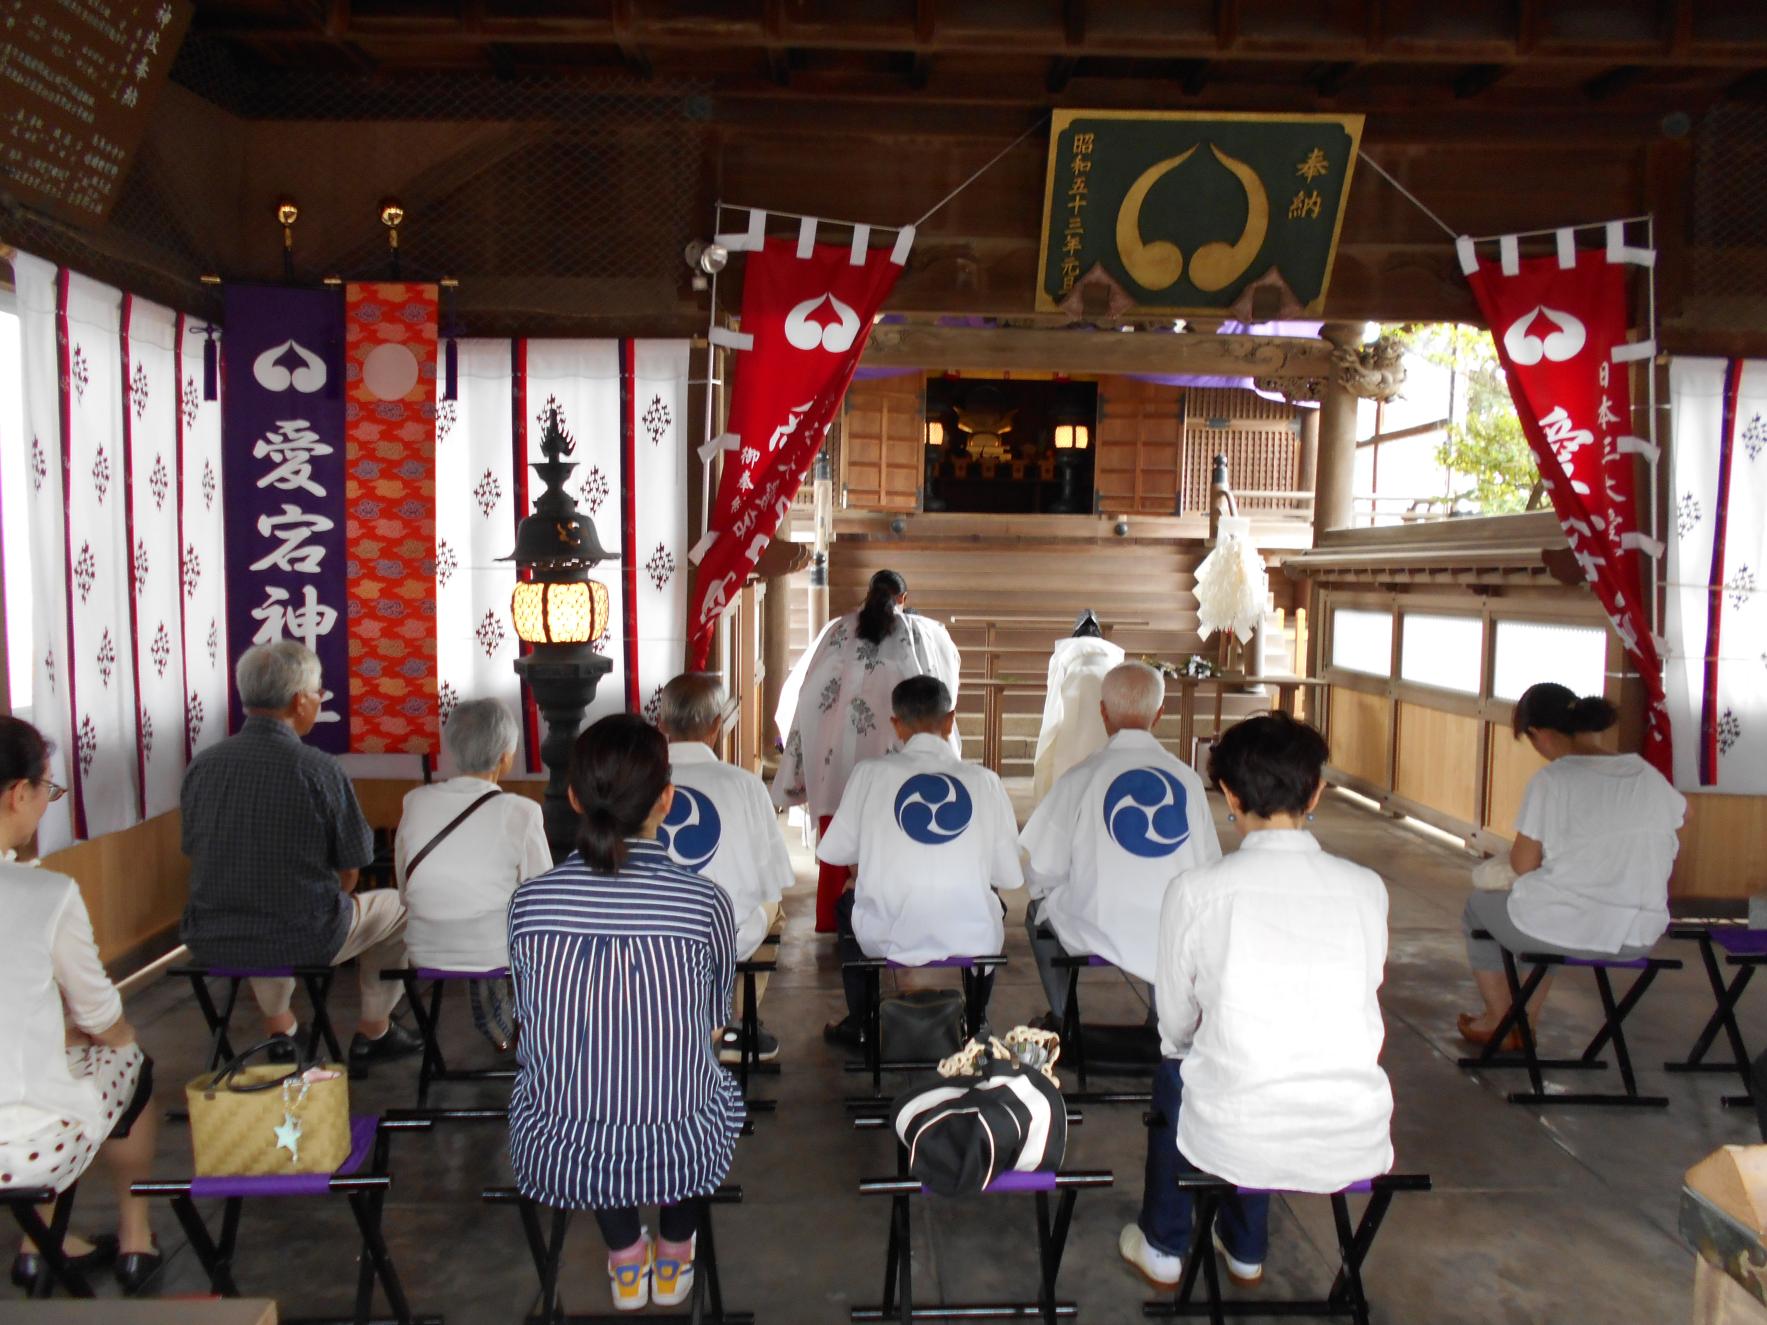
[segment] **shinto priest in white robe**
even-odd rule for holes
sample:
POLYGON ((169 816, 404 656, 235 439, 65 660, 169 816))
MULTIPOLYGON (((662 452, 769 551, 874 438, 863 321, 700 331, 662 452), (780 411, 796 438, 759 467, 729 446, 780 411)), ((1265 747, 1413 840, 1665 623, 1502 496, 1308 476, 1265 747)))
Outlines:
POLYGON ((1100 711, 1100 689, 1103 676, 1125 659, 1123 648, 1100 636, 1078 636, 1057 640, 1050 658, 1045 707, 1034 760, 1034 798, 1040 803, 1060 776, 1106 746, 1107 738, 1100 711))

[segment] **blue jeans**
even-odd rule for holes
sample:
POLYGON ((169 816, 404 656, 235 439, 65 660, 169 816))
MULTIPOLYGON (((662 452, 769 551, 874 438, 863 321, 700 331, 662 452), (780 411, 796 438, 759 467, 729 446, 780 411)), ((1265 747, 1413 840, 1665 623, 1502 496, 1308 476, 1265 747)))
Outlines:
MULTIPOLYGON (((1177 1130, 1182 1098, 1181 1060, 1164 1056, 1157 1067, 1153 1083, 1153 1111, 1162 1121, 1150 1130, 1142 1205, 1138 1223, 1149 1244, 1162 1253, 1182 1257, 1189 1253, 1192 1237, 1192 1204, 1190 1196, 1176 1187, 1179 1175, 1202 1173, 1177 1147, 1177 1130)), ((1259 1265, 1265 1260, 1268 1247, 1267 1223, 1270 1200, 1268 1193, 1239 1194, 1223 1202, 1215 1223, 1223 1243, 1236 1260, 1259 1265)))

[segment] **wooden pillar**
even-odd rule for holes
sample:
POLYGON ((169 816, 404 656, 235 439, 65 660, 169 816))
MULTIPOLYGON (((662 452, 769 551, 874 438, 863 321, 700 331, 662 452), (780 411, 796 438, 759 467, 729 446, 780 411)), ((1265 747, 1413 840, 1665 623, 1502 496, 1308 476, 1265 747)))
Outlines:
POLYGON ((1298 410, 1299 435, 1300 440, 1296 479, 1295 484, 1297 491, 1315 492, 1318 457, 1320 408, 1298 410))
MULTIPOLYGON (((1355 452, 1357 437, 1357 399, 1329 373, 1324 382, 1319 411, 1314 511, 1314 540, 1327 531, 1351 527, 1354 517, 1355 452)), ((1361 326, 1334 322, 1323 327, 1322 335, 1336 346, 1355 346, 1360 343, 1361 326)))
POLYGON ((777 730, 775 720, 781 689, 788 670, 790 619, 790 579, 784 575, 765 580, 762 619, 764 674, 762 693, 762 711, 759 717, 758 728, 762 758, 783 740, 785 735, 777 730))

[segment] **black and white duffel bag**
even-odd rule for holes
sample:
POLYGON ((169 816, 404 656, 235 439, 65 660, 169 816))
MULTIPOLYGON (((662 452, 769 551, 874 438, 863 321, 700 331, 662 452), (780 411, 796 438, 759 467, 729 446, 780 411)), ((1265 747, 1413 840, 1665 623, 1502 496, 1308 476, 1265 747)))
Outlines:
POLYGON ((1003 1039, 991 1039, 986 1046, 977 1041, 939 1066, 942 1080, 917 1087, 898 1097, 892 1106, 892 1127, 908 1152, 908 1174, 940 1196, 977 1195, 1002 1172, 1054 1171, 1063 1160, 1067 1136, 1067 1110, 1052 1070, 1060 1045, 1054 1034, 1019 1027, 1003 1039))

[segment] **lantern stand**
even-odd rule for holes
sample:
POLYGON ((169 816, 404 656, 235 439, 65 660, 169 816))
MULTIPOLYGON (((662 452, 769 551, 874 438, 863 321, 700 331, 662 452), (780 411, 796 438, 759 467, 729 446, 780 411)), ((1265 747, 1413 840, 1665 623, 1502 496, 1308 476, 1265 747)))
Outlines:
POLYGON ((518 527, 514 552, 501 560, 516 562, 519 578, 512 595, 511 610, 517 635, 531 650, 513 663, 516 671, 527 684, 548 727, 539 752, 550 773, 543 802, 543 822, 556 863, 575 848, 578 818, 568 799, 568 771, 572 750, 586 710, 602 677, 612 670, 612 661, 592 648, 607 630, 610 600, 606 586, 589 578, 588 571, 600 562, 617 559, 600 545, 592 521, 578 512, 576 502, 563 485, 577 466, 563 457, 575 451, 575 442, 563 428, 555 404, 546 413, 540 447, 546 459, 531 466, 546 486, 518 527))

